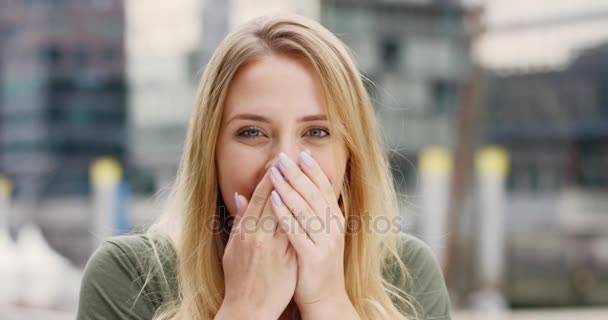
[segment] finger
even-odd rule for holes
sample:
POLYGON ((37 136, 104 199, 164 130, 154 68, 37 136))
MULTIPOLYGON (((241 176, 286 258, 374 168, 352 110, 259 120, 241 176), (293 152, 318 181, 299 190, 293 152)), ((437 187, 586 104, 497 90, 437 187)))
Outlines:
MULTIPOLYGON (((314 176, 322 180, 329 182, 324 173, 311 157, 309 150, 301 152, 295 167, 291 161, 284 153, 280 154, 279 157, 282 161, 281 166, 281 171, 289 183, 305 200, 317 215, 321 217, 324 222, 334 218, 335 212, 340 210, 331 185, 327 182, 328 189, 323 190, 303 171, 304 167, 314 172, 314 176)), ((321 184, 322 188, 325 185, 321 184)))
POLYGON ((255 218, 255 220, 260 217, 272 190, 273 186, 269 178, 270 170, 267 171, 257 186, 249 200, 248 206, 244 210, 243 218, 249 216, 255 218))
POLYGON ((234 192, 234 199, 236 211, 234 218, 235 223, 237 223, 242 217, 247 205, 247 201, 246 198, 242 197, 238 192, 234 192))
POLYGON ((342 221, 344 217, 340 209, 331 183, 319 165, 314 159, 309 150, 301 152, 299 156, 299 166, 304 175, 308 177, 311 182, 318 188, 319 194, 314 196, 322 197, 327 205, 324 212, 327 216, 326 218, 337 217, 339 221, 342 221))
POLYGON ((233 221, 232 226, 233 226, 237 227, 241 220, 248 205, 248 203, 247 199, 243 196, 235 192, 234 195, 234 199, 236 211, 234 218, 233 216, 233 221))
POLYGON ((284 178, 278 169, 274 168, 272 170, 272 182, 283 203, 287 206, 287 210, 290 211, 299 225, 306 233, 312 241, 316 243, 322 239, 323 237, 325 225, 322 218, 316 214, 308 204, 302 197, 284 178))
MULTIPOLYGON (((274 236, 275 241, 279 242, 284 244, 286 249, 290 246, 290 243, 288 238, 286 234, 283 230, 279 225, 279 219, 272 208, 272 192, 271 194, 271 198, 269 199, 271 204, 271 213, 276 222, 275 224, 275 228, 273 236, 274 236)), ((274 193, 278 194, 275 189, 273 191, 274 193)), ((279 197, 279 201, 280 203, 280 199, 279 197)))
POLYGON ((278 192, 274 191, 271 193, 272 211, 276 215, 278 222, 278 226, 287 237, 287 238, 299 256, 305 257, 309 251, 314 248, 314 244, 303 229, 282 200, 278 192))
POLYGON ((244 212, 247 207, 248 203, 247 199, 243 196, 238 194, 238 192, 234 192, 234 199, 236 211, 231 227, 228 243, 234 238, 238 237, 243 228, 241 225, 242 218, 244 212))
MULTIPOLYGON (((249 202, 246 197, 235 192, 235 205, 237 212, 235 215, 233 223, 233 227, 231 231, 234 230, 239 233, 238 237, 242 239, 249 235, 253 234, 257 228, 258 218, 253 215, 249 215, 245 216, 246 211, 249 206, 249 202)), ((265 204, 265 207, 268 203, 268 200, 265 204)))
POLYGON ((267 200, 260 217, 257 221, 257 224, 255 230, 257 236, 267 236, 271 237, 274 236, 277 225, 277 217, 273 214, 271 206, 271 201, 270 196, 267 200))
POLYGON ((309 178, 312 183, 319 189, 323 198, 330 203, 336 202, 336 198, 333 187, 331 182, 322 169, 318 164, 311 153, 308 149, 300 153, 298 160, 298 165, 301 170, 305 176, 309 178))

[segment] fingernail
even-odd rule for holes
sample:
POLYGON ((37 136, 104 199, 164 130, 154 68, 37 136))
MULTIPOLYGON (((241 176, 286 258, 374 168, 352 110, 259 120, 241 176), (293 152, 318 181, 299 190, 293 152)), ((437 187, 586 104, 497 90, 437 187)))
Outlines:
POLYGON ((234 194, 234 198, 235 204, 237 211, 240 211, 240 204, 238 196, 238 192, 235 192, 234 194))
POLYGON ((275 167, 273 166, 271 170, 272 170, 272 174, 277 181, 281 183, 285 182, 284 181, 284 179, 282 175, 279 170, 275 167))
POLYGON ((283 166, 288 169, 292 167, 291 166, 292 163, 288 156, 284 153, 282 151, 279 155, 279 158, 283 166))
POLYGON ((300 157, 304 163, 307 167, 312 167, 314 163, 314 162, 310 154, 309 153, 304 151, 300 153, 300 157))
POLYGON ((280 197, 276 191, 277 190, 273 190, 271 193, 272 200, 276 207, 281 207, 282 203, 280 197))

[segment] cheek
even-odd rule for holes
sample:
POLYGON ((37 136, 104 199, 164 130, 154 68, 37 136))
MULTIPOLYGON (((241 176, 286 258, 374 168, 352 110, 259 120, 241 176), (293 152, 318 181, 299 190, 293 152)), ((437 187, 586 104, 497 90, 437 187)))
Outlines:
POLYGON ((324 173, 327 177, 329 179, 335 184, 338 174, 338 169, 335 164, 333 160, 330 158, 326 157, 318 158, 319 157, 315 158, 324 173))
POLYGON ((317 150, 316 154, 313 150, 313 155, 324 173, 334 184, 334 189, 337 196, 339 193, 339 187, 342 183, 344 178, 346 163, 346 157, 345 152, 337 152, 333 150, 339 150, 339 148, 335 148, 337 149, 323 151, 317 150))
POLYGON ((236 145, 235 143, 229 143, 218 150, 217 158, 219 186, 224 202, 228 208, 229 213, 233 216, 236 212, 234 201, 234 192, 237 192, 249 200, 261 177, 260 171, 263 177, 264 169, 264 161, 259 152, 255 152, 245 147, 236 145))

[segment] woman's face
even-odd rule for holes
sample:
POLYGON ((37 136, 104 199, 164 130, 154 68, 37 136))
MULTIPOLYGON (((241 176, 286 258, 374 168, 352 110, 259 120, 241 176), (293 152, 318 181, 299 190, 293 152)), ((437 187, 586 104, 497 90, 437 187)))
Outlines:
POLYGON ((300 152, 309 149, 327 176, 334 183, 334 192, 338 197, 344 176, 347 159, 347 152, 343 140, 330 135, 329 126, 322 102, 322 92, 320 81, 312 66, 301 59, 286 55, 269 55, 241 67, 233 80, 228 93, 216 149, 220 190, 230 215, 234 216, 235 210, 233 194, 237 192, 249 199, 266 171, 277 161, 280 152, 284 152, 295 162, 300 152))

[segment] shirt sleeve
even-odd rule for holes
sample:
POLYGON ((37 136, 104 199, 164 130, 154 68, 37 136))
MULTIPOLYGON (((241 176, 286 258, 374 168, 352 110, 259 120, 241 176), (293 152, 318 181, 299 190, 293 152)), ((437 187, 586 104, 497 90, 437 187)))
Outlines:
POLYGON ((412 294, 415 299, 418 306, 419 319, 426 320, 441 320, 450 319, 450 303, 448 293, 440 266, 434 254, 428 245, 413 236, 402 234, 402 259, 410 274, 412 283, 408 291, 412 294))
MULTIPOLYGON (((141 290, 147 276, 143 272, 137 257, 137 252, 140 248, 125 245, 124 236, 123 239, 106 240, 99 246, 90 258, 85 268, 81 285, 77 315, 77 319, 81 320, 122 319, 132 319, 143 320, 152 319, 155 307, 154 302, 145 291, 141 290)), ((135 242, 132 238, 129 242, 135 242)))

